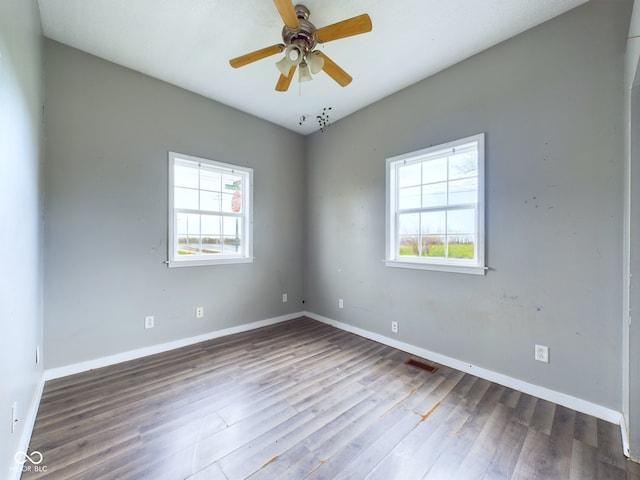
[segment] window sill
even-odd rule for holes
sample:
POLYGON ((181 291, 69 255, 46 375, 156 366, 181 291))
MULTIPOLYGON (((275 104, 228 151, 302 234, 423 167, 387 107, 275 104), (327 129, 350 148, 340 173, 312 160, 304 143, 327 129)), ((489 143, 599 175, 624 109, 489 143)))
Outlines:
POLYGON ((385 266, 390 267, 437 271, 443 272, 468 274, 477 275, 485 275, 487 268, 482 266, 462 265, 441 264, 429 263, 405 260, 385 260, 385 266))
POLYGON ((228 257, 226 258, 207 259, 181 260, 177 261, 173 260, 169 260, 167 264, 169 268, 203 266, 209 266, 230 264, 253 263, 253 257, 228 257))

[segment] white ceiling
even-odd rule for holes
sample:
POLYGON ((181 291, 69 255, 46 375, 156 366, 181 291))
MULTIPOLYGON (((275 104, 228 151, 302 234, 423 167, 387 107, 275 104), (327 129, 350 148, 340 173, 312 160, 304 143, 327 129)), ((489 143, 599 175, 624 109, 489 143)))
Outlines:
POLYGON ((329 121, 334 122, 372 103, 583 3, 588 0, 299 0, 312 11, 309 20, 319 28, 364 13, 369 13, 373 24, 372 32, 323 44, 317 47, 354 77, 353 82, 344 89, 322 72, 315 76, 313 81, 300 84, 294 79, 288 92, 280 93, 274 90, 279 73, 274 64, 282 55, 273 56, 238 69, 230 68, 229 59, 281 42, 282 22, 272 0, 39 0, 44 36, 186 89, 303 134, 318 130, 317 116, 327 107, 331 107, 329 121), (302 115, 307 121, 299 125, 302 115))

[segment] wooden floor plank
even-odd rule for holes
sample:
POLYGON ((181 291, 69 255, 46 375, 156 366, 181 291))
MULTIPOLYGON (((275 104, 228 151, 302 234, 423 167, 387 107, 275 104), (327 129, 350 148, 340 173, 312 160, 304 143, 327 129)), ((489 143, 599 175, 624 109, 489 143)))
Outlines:
POLYGON ((419 417, 413 417, 404 413, 398 413, 397 419, 389 418, 388 421, 393 422, 388 428, 381 423, 377 425, 375 430, 370 429, 363 433, 359 438, 363 446, 360 453, 352 458, 347 462, 340 465, 338 469, 340 478, 355 480, 363 479, 369 471, 377 465, 395 446, 399 441, 406 437, 408 433, 412 431, 420 421, 419 417))
POLYGON ((513 413, 513 409, 498 403, 492 411, 478 435, 473 440, 473 444, 470 450, 465 456, 452 478, 477 478, 479 479, 483 477, 496 453, 498 447, 498 443, 513 413))
POLYGON ((452 394, 450 399, 435 404, 429 414, 421 416, 421 420, 413 430, 395 446, 365 478, 380 480, 392 478, 422 478, 423 474, 435 463, 451 441, 451 437, 468 418, 469 413, 466 407, 462 405, 462 398, 452 394))
POLYGON ((571 459, 573 446, 575 419, 575 411, 562 406, 556 405, 550 435, 552 462, 551 474, 552 478, 568 478, 570 474, 571 459))
POLYGON ((35 478, 71 480, 166 480, 377 479, 582 479, 639 479, 640 466, 625 460, 618 426, 438 364, 435 374, 405 364, 406 353, 306 318, 302 318, 46 382, 29 449, 42 452, 47 471, 24 472, 23 480, 35 478))
POLYGON ((572 443, 572 448, 569 480, 597 480, 598 466, 597 448, 579 440, 574 439, 572 443))
POLYGON ((545 400, 538 399, 531 419, 530 426, 547 435, 550 435, 554 417, 556 405, 545 400))
POLYGON ((302 412, 255 439, 243 447, 224 457, 219 464, 226 476, 231 480, 247 478, 268 462, 281 454, 321 427, 324 422, 335 418, 372 394, 365 389, 354 385, 351 389, 342 389, 339 396, 331 397, 311 406, 302 412), (246 450, 255 452, 247 457, 246 450))
POLYGON ((519 422, 528 427, 531 425, 531 421, 536 406, 537 400, 535 397, 528 395, 522 395, 518 400, 515 409, 515 419, 519 422))
POLYGON ((574 439, 596 448, 598 447, 598 441, 597 420, 596 418, 580 412, 576 412, 574 430, 574 439))
POLYGON ((446 478, 481 478, 489 463, 496 446, 494 439, 484 444, 482 438, 499 437, 509 416, 513 410, 498 403, 504 392, 504 387, 482 380, 478 380, 469 391, 469 395, 462 398, 461 406, 466 417, 453 434, 449 434, 447 439, 448 445, 431 467, 426 472, 425 478, 433 479, 446 478))
POLYGON ((320 458, 329 459, 354 442, 356 438, 381 418, 398 408, 403 399, 407 397, 406 393, 401 386, 401 382, 391 381, 385 384, 381 384, 366 401, 356 406, 351 410, 323 426, 323 427, 307 437, 303 442, 309 450, 315 452, 320 458))
POLYGON ((186 480, 228 480, 224 474, 217 464, 218 463, 214 463, 194 474, 187 477, 186 480))
POLYGON ((512 478, 515 467, 527 434, 528 428, 516 421, 512 418, 497 443, 496 451, 482 479, 483 480, 502 480, 512 478))
MULTIPOLYGON (((409 416, 400 409, 394 409, 387 414, 379 417, 377 421, 369 424, 368 428, 339 450, 329 457, 323 465, 306 478, 312 480, 334 478, 346 478, 347 472, 351 475, 357 472, 361 474, 362 479, 373 465, 369 465, 369 468, 362 472, 363 465, 360 461, 365 453, 370 448, 383 437, 395 434, 402 438, 418 424, 420 419, 417 415, 409 416), (352 464, 357 461, 357 465, 352 464)), ((390 451, 392 446, 388 446, 390 451)))
POLYGON ((302 479, 306 477, 317 468, 323 461, 310 451, 303 444, 298 443, 284 454, 273 457, 265 464, 248 478, 252 480, 293 479, 302 479))

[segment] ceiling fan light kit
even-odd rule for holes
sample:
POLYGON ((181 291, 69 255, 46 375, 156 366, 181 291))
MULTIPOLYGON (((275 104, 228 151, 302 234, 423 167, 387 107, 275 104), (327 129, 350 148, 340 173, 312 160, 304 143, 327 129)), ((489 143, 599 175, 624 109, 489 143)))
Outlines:
POLYGON ((280 70, 281 74, 287 76, 289 72, 292 67, 296 67, 302 62, 303 58, 302 51, 295 45, 289 45, 285 50, 285 56, 281 60, 276 63, 276 67, 280 70))
POLYGON ((344 88, 352 81, 352 77, 343 70, 323 53, 314 49, 318 43, 322 43, 368 32, 372 30, 372 24, 369 16, 364 14, 318 29, 308 20, 310 13, 309 8, 299 4, 294 7, 290 0, 273 0, 276 7, 284 23, 282 34, 283 44, 278 44, 258 50, 230 60, 230 65, 234 68, 238 68, 270 56, 280 53, 284 50, 285 56, 275 64, 281 74, 276 85, 276 91, 287 91, 297 68, 299 82, 304 82, 312 80, 311 76, 323 71, 344 88))

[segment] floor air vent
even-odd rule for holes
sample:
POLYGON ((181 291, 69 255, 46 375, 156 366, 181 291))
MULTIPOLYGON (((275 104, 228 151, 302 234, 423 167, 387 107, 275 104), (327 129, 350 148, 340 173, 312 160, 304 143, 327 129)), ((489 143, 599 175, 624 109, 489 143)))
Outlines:
POLYGON ((428 364, 415 359, 410 358, 405 361, 405 364, 413 366, 429 372, 430 373, 435 373, 438 369, 438 367, 434 366, 428 364))

